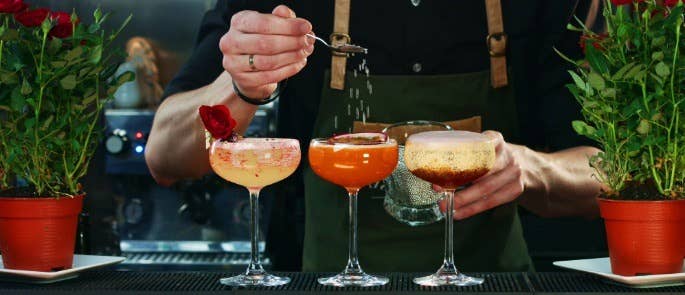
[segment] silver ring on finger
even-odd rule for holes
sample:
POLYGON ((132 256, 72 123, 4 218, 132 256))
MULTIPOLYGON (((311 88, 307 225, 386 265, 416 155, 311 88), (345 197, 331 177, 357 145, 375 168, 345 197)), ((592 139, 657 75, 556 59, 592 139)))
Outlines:
POLYGON ((255 65, 254 60, 254 54, 250 54, 248 58, 248 62, 251 70, 253 71, 257 71, 258 70, 255 65))

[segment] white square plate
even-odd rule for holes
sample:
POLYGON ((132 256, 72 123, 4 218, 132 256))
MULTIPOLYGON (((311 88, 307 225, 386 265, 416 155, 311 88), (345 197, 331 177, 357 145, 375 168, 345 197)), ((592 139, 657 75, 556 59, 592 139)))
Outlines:
POLYGON ((608 257, 603 258, 587 259, 578 260, 560 261, 553 262, 554 265, 560 267, 594 274, 630 287, 639 288, 646 288, 667 286, 680 285, 685 284, 685 267, 680 273, 654 275, 624 276, 613 274, 611 270, 610 261, 608 257))
POLYGON ((80 272, 95 268, 119 263, 125 260, 126 257, 108 256, 82 255, 76 254, 74 256, 72 268, 59 271, 51 272, 30 271, 24 270, 5 269, 2 263, 2 258, 0 255, 0 280, 11 282, 36 283, 51 283, 77 277, 80 272))

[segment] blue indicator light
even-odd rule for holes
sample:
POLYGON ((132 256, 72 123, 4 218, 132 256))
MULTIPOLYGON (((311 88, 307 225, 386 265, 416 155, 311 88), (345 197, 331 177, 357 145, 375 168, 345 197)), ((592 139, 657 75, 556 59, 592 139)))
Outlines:
POLYGON ((135 152, 139 154, 143 152, 144 151, 144 147, 141 145, 137 145, 135 148, 135 152))

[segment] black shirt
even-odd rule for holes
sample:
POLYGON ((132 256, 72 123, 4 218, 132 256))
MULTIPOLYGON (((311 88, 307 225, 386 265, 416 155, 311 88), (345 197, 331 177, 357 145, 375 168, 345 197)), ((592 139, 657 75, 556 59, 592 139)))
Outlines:
MULTIPOLYGON (((369 48, 367 59, 373 74, 394 75, 430 75, 464 73, 488 70, 490 57, 484 40, 488 32, 484 0, 424 0, 416 7, 408 0, 368 0, 351 2, 350 34, 354 43, 369 48)), ((535 149, 551 151, 589 143, 572 130, 571 121, 580 118, 579 106, 563 85, 570 81, 567 71, 572 68, 554 52, 553 47, 572 57, 577 57, 581 54, 578 44, 579 34, 566 30, 566 24, 573 21, 573 13, 584 20, 590 0, 502 0, 505 31, 508 35, 507 62, 513 73, 511 80, 516 94, 522 134, 520 143, 535 149)), ((295 11, 298 16, 310 20, 317 36, 329 36, 332 32, 334 13, 334 0, 286 0, 280 1, 218 0, 216 7, 205 15, 199 31, 195 49, 190 59, 167 87, 165 96, 202 87, 212 82, 222 73, 222 55, 218 47, 219 39, 228 31, 231 17, 236 12, 246 9, 269 13, 279 4, 285 4, 295 11)), ((308 60, 308 65, 297 75, 289 79, 288 85, 279 102, 278 137, 298 138, 305 148, 311 136, 322 87, 324 71, 330 67, 330 52, 318 44, 314 53, 308 60)), ((303 194, 300 177, 296 176, 297 188, 289 202, 300 202, 303 194)), ((356 64, 348 61, 348 66, 356 64)))
MULTIPOLYGON (((472 72, 486 70, 489 66, 489 57, 485 42, 487 28, 484 1, 474 0, 424 0, 416 7, 408 0, 375 0, 371 1, 352 1, 351 9, 350 32, 353 42, 369 48, 367 59, 373 74, 429 75, 472 72), (420 64, 420 72, 414 72, 415 64, 420 64)), ((580 116, 579 107, 563 85, 569 82, 567 70, 572 67, 556 55, 553 46, 571 56, 579 56, 578 33, 566 31, 566 24, 572 21, 573 10, 583 20, 589 1, 503 0, 502 5, 505 32, 509 35, 508 62, 513 71, 513 82, 520 105, 519 109, 523 133, 522 143, 537 149, 556 150, 588 143, 572 131, 570 122, 580 116)), ((249 9, 267 13, 279 4, 285 4, 292 8, 298 15, 311 21, 318 36, 329 36, 332 30, 334 0, 253 1, 219 0, 215 8, 204 16, 193 55, 166 89, 165 96, 202 87, 212 82, 223 71, 218 41, 228 31, 231 16, 237 11, 249 9)), ((291 78, 280 100, 279 121, 279 136, 299 138, 304 144, 309 141, 323 83, 322 73, 330 66, 330 54, 323 46, 316 45, 315 53, 309 58, 307 67, 299 74, 291 78)))

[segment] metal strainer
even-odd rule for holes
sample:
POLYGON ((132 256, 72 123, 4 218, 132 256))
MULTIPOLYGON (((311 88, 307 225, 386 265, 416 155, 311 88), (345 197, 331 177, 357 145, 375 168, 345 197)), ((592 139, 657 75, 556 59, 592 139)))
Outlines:
POLYGON ((385 128, 382 132, 398 142, 399 159, 397 167, 389 177, 384 180, 385 195, 384 202, 384 208, 389 214, 399 221, 412 226, 416 226, 434 223, 442 219, 443 215, 439 208, 437 203, 444 195, 434 191, 430 183, 420 179, 412 174, 406 167, 404 160, 404 144, 407 138, 412 134, 429 131, 448 130, 453 130, 450 126, 439 122, 427 121, 408 121, 394 124, 385 128))

